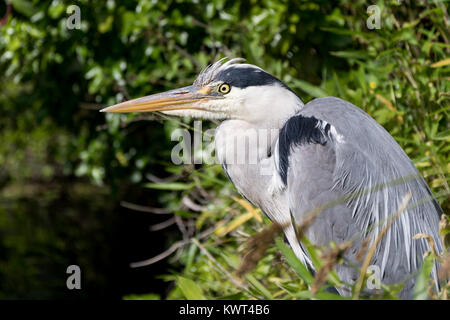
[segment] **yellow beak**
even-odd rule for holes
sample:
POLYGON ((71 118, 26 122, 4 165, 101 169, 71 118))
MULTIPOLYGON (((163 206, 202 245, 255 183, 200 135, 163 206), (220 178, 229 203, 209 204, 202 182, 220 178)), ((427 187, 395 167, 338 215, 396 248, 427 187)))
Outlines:
POLYGON ((209 87, 199 88, 195 86, 189 86, 183 88, 172 90, 162 93, 147 96, 131 100, 108 107, 99 111, 104 112, 117 113, 140 112, 145 112, 164 111, 188 109, 202 109, 194 104, 202 100, 206 101, 209 99, 216 99, 220 97, 210 93, 209 87))

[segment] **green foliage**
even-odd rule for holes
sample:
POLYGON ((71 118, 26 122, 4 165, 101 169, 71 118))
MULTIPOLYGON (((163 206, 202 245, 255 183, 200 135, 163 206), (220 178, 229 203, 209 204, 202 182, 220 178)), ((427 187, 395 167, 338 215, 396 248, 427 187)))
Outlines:
POLYGON ((429 285, 428 281, 429 283, 430 274, 432 270, 434 262, 434 257, 430 254, 424 259, 424 263, 420 272, 417 278, 416 287, 415 285, 414 291, 413 298, 417 300, 424 300, 428 298, 427 289, 429 285))
POLYGON ((186 298, 186 299, 193 300, 205 300, 205 298, 200 287, 193 281, 189 279, 179 276, 177 279, 178 285, 180 289, 186 298))
MULTIPOLYGON (((400 144, 424 176, 446 213, 449 209, 450 133, 448 126, 450 90, 450 65, 445 62, 450 52, 447 1, 378 1, 381 11, 381 29, 368 30, 366 25, 368 1, 277 1, 273 0, 255 1, 107 1, 102 3, 83 0, 75 2, 81 8, 81 29, 66 29, 68 1, 11 1, 13 10, 0 30, 0 107, 6 116, 0 120, 0 183, 2 197, 6 197, 20 185, 28 185, 31 180, 50 181, 59 177, 86 178, 94 185, 111 187, 113 197, 129 184, 139 184, 151 191, 158 206, 163 206, 185 221, 194 224, 196 243, 191 241, 180 246, 172 266, 183 271, 163 275, 164 279, 178 284, 166 298, 249 299, 334 299, 341 298, 320 290, 314 297, 309 290, 312 280, 304 268, 280 240, 273 245, 251 273, 241 280, 233 276, 240 263, 244 242, 265 226, 252 217, 223 235, 219 231, 248 210, 232 199, 237 193, 218 165, 176 166, 170 163, 170 134, 177 126, 192 129, 189 119, 163 121, 161 116, 99 114, 96 110, 123 100, 190 84, 202 67, 224 56, 246 58, 247 62, 259 65, 285 82, 306 102, 313 98, 331 95, 345 99, 365 110, 387 129, 400 144), (200 204, 201 209, 195 210, 185 205, 186 197, 200 204), (147 181, 147 173, 168 179, 147 181)), ((394 298, 398 289, 394 286, 383 288, 385 297, 394 298)), ((0 231, 8 226, 3 218, 0 222, 0 231)), ((0 278, 14 271, 0 271, 0 278)), ((0 260, 0 266, 8 266, 8 262, 0 260)), ((155 298, 144 296, 126 298, 155 298)))
POLYGON ((313 278, 311 274, 304 264, 300 262, 293 252, 285 243, 277 239, 276 242, 277 247, 284 256, 286 258, 287 262, 306 284, 310 285, 312 284, 314 279, 313 278))
POLYGON ((124 300, 160 300, 160 298, 158 295, 154 294, 131 294, 123 297, 124 300))

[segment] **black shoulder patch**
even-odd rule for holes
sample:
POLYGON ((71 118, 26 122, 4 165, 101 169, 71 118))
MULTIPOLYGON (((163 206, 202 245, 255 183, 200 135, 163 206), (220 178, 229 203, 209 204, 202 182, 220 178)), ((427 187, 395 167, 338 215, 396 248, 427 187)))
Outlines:
POLYGON ((285 84, 277 78, 270 74, 260 69, 252 67, 238 67, 232 66, 219 72, 215 79, 216 80, 225 82, 233 86, 240 88, 244 88, 250 86, 256 86, 269 85, 274 83, 278 83, 282 86, 288 88, 285 84))
POLYGON ((329 139, 330 124, 324 122, 313 117, 305 117, 301 115, 297 115, 290 118, 281 129, 278 142, 279 162, 279 174, 285 186, 287 183, 287 173, 289 165, 289 157, 292 147, 305 144, 312 144, 310 143, 325 145, 329 139))

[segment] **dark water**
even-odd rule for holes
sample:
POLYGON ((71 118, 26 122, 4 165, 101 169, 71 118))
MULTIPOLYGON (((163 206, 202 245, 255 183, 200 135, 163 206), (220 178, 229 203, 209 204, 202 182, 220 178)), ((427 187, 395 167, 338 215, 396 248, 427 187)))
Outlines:
POLYGON ((174 229, 152 234, 149 230, 150 225, 164 220, 169 217, 133 211, 119 205, 122 200, 133 202, 152 197, 151 191, 136 187, 125 187, 113 197, 111 191, 107 188, 95 187, 86 182, 74 180, 47 183, 32 183, 17 186, 9 185, 0 190, 0 299, 87 299, 102 298, 121 299, 125 294, 144 293, 155 293, 165 297, 169 284, 155 277, 168 272, 166 262, 160 262, 150 267, 131 269, 128 263, 146 259, 163 251, 167 244, 166 239, 177 234, 174 229), (66 270, 72 263, 81 267, 81 290, 68 290, 66 286, 67 277, 66 270))

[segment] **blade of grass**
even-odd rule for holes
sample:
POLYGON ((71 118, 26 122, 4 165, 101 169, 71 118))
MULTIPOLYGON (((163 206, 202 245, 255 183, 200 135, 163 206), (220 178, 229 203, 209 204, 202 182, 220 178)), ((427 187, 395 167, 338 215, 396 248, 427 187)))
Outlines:
POLYGON ((280 239, 276 239, 275 241, 278 248, 286 259, 288 263, 302 280, 304 280, 308 285, 313 283, 314 279, 312 275, 308 270, 304 264, 297 258, 292 250, 280 239))
POLYGON ((186 298, 186 299, 191 300, 206 300, 205 296, 204 296, 200 287, 193 281, 189 279, 179 276, 177 278, 177 282, 180 289, 186 298))
POLYGON ((327 92, 325 91, 321 88, 313 85, 305 81, 299 80, 293 80, 292 84, 294 88, 296 88, 300 89, 315 98, 324 97, 328 96, 327 92))
POLYGON ((413 293, 413 299, 416 300, 424 300, 428 299, 427 289, 428 281, 430 278, 430 274, 432 270, 434 262, 434 258, 432 254, 429 254, 424 260, 422 267, 417 277, 416 282, 413 293))
POLYGON ((233 220, 226 226, 217 229, 215 233, 218 235, 224 235, 232 231, 249 220, 253 218, 253 214, 249 212, 247 213, 239 216, 233 220))
POLYGON ((232 199, 239 203, 242 206, 250 213, 251 213, 254 218, 259 222, 262 223, 262 219, 260 215, 257 211, 250 203, 243 199, 235 198, 237 197, 232 197, 232 199))
POLYGON ((195 185, 195 183, 185 184, 186 183, 172 182, 170 183, 148 183, 144 184, 145 189, 146 188, 162 190, 177 191, 187 190, 192 189, 195 185))
POLYGON ((259 292, 266 298, 269 299, 273 299, 273 297, 269 291, 265 288, 263 284, 256 279, 253 275, 249 274, 248 273, 245 277, 254 288, 259 292))

